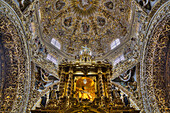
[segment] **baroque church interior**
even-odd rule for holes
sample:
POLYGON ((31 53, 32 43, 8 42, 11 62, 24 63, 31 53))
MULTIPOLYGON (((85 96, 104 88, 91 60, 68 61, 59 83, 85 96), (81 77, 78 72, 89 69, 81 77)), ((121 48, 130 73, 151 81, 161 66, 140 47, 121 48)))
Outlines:
POLYGON ((0 0, 0 113, 170 113, 170 31, 170 0, 0 0))

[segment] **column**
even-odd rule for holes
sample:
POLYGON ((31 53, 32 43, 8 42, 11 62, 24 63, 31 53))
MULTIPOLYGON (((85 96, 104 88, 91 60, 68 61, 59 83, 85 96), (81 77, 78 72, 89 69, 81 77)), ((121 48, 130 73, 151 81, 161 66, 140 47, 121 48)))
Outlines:
POLYGON ((60 91, 59 94, 59 99, 63 97, 64 89, 64 83, 65 85, 64 80, 65 72, 62 66, 61 72, 60 75, 61 73, 60 77, 59 90, 60 91))
POLYGON ((102 69, 100 68, 98 68, 98 82, 99 92, 101 99, 101 105, 103 108, 104 104, 104 86, 102 76, 102 69))
POLYGON ((68 79, 67 86, 67 95, 69 98, 72 93, 73 88, 72 90, 73 87, 73 68, 71 67, 70 66, 68 79))
POLYGON ((110 76, 111 72, 110 74, 110 69, 109 66, 106 73, 107 83, 106 82, 107 90, 107 95, 110 102, 112 99, 112 98, 111 91, 112 93, 111 86, 111 74, 110 76))

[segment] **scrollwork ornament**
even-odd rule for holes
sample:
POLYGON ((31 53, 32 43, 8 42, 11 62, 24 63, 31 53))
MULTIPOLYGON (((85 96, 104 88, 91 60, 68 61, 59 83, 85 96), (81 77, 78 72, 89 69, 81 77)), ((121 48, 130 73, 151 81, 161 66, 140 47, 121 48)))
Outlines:
POLYGON ((7 74, 6 78, 5 78, 8 83, 3 86, 7 88, 5 89, 4 90, 3 99, 3 105, 1 106, 2 110, 6 111, 17 112, 25 112, 29 95, 29 91, 30 72, 29 51, 28 53, 26 38, 27 38, 24 28, 20 19, 14 11, 7 3, 2 0, 0 3, 1 21, 3 24, 5 21, 5 25, 1 26, 0 25, 1 29, 6 26, 7 30, 1 32, 2 34, 2 40, 4 47, 5 53, 7 56, 6 58, 11 60, 4 61, 7 62, 5 69, 10 73, 5 73, 7 74))
POLYGON ((168 46, 167 47, 168 39, 167 33, 169 30, 169 12, 168 14, 169 6, 170 2, 169 1, 165 3, 164 3, 155 14, 148 25, 148 26, 144 41, 145 42, 143 48, 141 67, 140 82, 141 91, 143 102, 145 112, 158 112, 156 113, 163 112, 168 112, 167 105, 166 107, 167 98, 165 95, 166 89, 161 87, 163 86, 166 87, 165 83, 166 79, 163 70, 164 70, 165 62, 167 60, 163 60, 161 59, 166 59, 167 54, 166 53, 168 46))

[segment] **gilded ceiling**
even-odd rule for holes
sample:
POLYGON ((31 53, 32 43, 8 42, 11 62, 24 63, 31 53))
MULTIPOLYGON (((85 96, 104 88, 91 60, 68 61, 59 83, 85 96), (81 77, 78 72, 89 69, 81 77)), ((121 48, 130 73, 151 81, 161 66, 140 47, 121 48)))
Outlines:
MULTIPOLYGON (((104 68, 100 70, 96 68, 95 74, 101 75, 96 80, 89 76, 95 82, 100 81, 99 87, 99 91, 102 95, 107 93, 101 93, 106 89, 112 88, 116 95, 121 97, 122 100, 112 102, 124 102, 122 97, 125 93, 130 101, 130 106, 144 113, 146 112, 150 113, 152 112, 157 113, 170 111, 169 106, 168 90, 169 60, 169 28, 170 0, 0 0, 0 31, 0 86, 0 112, 25 113, 35 109, 40 106, 41 97, 50 94, 52 87, 55 91, 57 87, 60 89, 67 86, 65 94, 69 97, 72 91, 69 88, 71 84, 72 75, 75 71, 75 75, 83 73, 87 75, 94 69, 93 65, 87 66, 88 63, 97 64, 96 67, 101 65, 110 66, 109 71, 104 68), (80 55, 75 58, 71 56, 78 55, 82 48, 88 52, 98 57, 89 60, 89 56, 84 58, 80 55), (111 42, 119 37, 121 44, 113 50, 110 50, 110 46, 111 42), (51 41, 53 38, 57 40, 61 43, 61 50, 59 50, 54 46, 52 47, 51 41), (107 88, 103 86, 101 82, 105 83, 111 78, 111 84, 106 84, 107 88), (70 64, 79 68, 68 68, 66 64, 70 64), (85 66, 81 67, 84 61, 86 61, 85 66), (67 84, 63 84, 63 82, 68 80, 67 84), (66 71, 61 70, 64 66, 66 71)), ((76 79, 88 84, 88 77, 82 81, 78 75, 76 79)), ((81 88, 84 90, 90 90, 94 94, 93 86, 91 89, 81 88)), ((115 104, 116 108, 120 107, 115 104)), ((107 97, 111 97, 110 93, 107 97)), ((107 99, 102 97, 99 99, 107 99)), ((109 105, 107 103, 105 107, 109 105)))
POLYGON ((67 54, 73 56, 79 54, 81 48, 86 46, 91 49, 93 55, 97 56, 101 56, 105 54, 110 51, 110 44, 114 39, 119 38, 122 42, 128 35, 131 18, 131 0, 40 0, 40 19, 41 17, 40 23, 42 34, 42 38, 49 43, 53 37, 61 43, 61 50, 67 54))

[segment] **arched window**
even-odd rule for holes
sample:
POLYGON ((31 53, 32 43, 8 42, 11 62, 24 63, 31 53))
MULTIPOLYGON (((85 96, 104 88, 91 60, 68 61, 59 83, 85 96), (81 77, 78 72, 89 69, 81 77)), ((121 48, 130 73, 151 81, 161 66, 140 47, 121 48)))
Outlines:
POLYGON ((57 40, 53 38, 52 37, 51 44, 52 44, 59 49, 61 48, 61 46, 59 42, 57 41, 59 40, 57 40))
POLYGON ((58 63, 57 64, 57 59, 53 56, 50 54, 48 54, 47 57, 47 59, 51 61, 52 62, 57 65, 58 63))
POLYGON ((114 40, 111 44, 111 49, 113 49, 120 44, 120 40, 118 39, 114 40))
POLYGON ((113 65, 115 65, 121 61, 125 60, 124 55, 121 55, 117 57, 114 61, 113 65))

